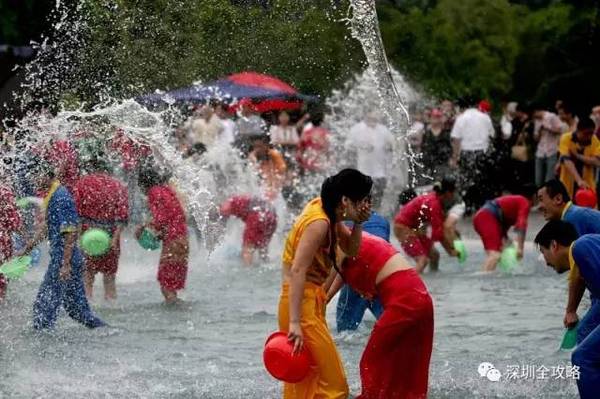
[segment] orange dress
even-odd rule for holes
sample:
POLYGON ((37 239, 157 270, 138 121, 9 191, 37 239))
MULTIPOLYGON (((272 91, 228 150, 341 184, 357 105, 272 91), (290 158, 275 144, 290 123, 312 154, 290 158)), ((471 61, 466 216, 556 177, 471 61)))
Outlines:
MULTIPOLYGON (((301 326, 304 338, 304 343, 310 352, 314 363, 309 374, 303 381, 294 384, 284 383, 283 399, 309 399, 313 398, 334 399, 348 398, 349 391, 342 362, 328 328, 325 317, 326 299, 326 294, 323 288, 323 284, 331 269, 332 265, 328 258, 327 248, 323 247, 315 255, 313 262, 308 268, 301 307, 301 326)), ((316 198, 309 202, 295 222, 286 240, 282 259, 284 268, 290 268, 293 262, 297 248, 303 233, 309 224, 318 220, 329 220, 322 207, 321 198, 316 198)), ((289 327, 289 285, 284 282, 280 298, 278 315, 279 327, 281 331, 287 332, 289 327)))

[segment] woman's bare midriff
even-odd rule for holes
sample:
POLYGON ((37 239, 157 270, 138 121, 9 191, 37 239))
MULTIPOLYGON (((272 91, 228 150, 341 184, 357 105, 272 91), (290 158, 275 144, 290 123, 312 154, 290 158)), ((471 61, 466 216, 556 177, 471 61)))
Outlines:
POLYGON ((379 272, 376 278, 376 284, 378 284, 386 278, 397 271, 408 270, 413 268, 406 260, 401 254, 396 254, 390 258, 379 272))

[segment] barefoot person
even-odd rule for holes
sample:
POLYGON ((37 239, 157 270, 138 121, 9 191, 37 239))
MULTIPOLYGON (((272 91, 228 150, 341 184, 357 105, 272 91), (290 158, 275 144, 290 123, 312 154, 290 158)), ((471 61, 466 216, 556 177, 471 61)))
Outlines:
POLYGON ((49 243, 50 262, 39 290, 33 308, 33 328, 37 330, 52 328, 55 324, 61 305, 70 317, 89 328, 105 326, 104 322, 93 314, 90 308, 84 291, 83 276, 84 261, 78 245, 79 231, 79 218, 73 198, 67 188, 54 178, 54 171, 44 159, 40 158, 35 161, 35 171, 30 171, 36 176, 39 191, 47 192, 43 207, 46 213, 45 222, 45 228, 40 228, 31 242, 27 244, 22 253, 28 253, 44 238, 46 229, 49 243))
POLYGON ((148 200, 148 206, 153 219, 145 225, 157 233, 162 242, 162 246, 157 277, 166 304, 175 304, 179 302, 177 291, 184 289, 187 275, 189 250, 188 234, 185 213, 174 189, 167 184, 167 178, 151 168, 147 168, 139 175, 139 186, 146 193, 148 200))
POLYGON ((394 220, 394 233, 406 254, 416 260, 416 270, 421 274, 429 264, 433 271, 437 271, 440 254, 434 247, 434 242, 440 242, 450 256, 458 256, 453 248, 450 240, 444 232, 444 218, 443 203, 454 200, 455 184, 454 179, 444 179, 439 183, 435 183, 433 192, 415 197, 400 209, 394 220), (431 227, 431 237, 427 236, 427 226, 431 227))
POLYGON ((84 277, 85 289, 88 299, 92 299, 95 275, 99 273, 103 274, 104 296, 105 300, 113 300, 117 299, 116 278, 120 254, 120 239, 122 231, 128 219, 128 193, 126 185, 108 173, 108 165, 99 157, 89 161, 84 167, 89 173, 78 180, 73 189, 73 196, 77 206, 77 210, 82 220, 82 233, 92 228, 100 228, 109 233, 112 239, 110 248, 106 254, 99 256, 91 256, 85 255, 85 268, 84 277))
POLYGON ((342 363, 326 323, 325 316, 326 294, 323 285, 337 261, 335 248, 339 244, 346 254, 353 256, 358 253, 363 224, 370 216, 370 205, 369 196, 372 186, 371 178, 353 169, 344 169, 336 175, 328 177, 324 182, 321 189, 321 196, 310 201, 296 220, 286 240, 283 256, 283 282, 279 305, 278 317, 280 330, 288 333, 288 337, 294 344, 295 351, 306 345, 312 356, 315 365, 304 380, 296 384, 285 383, 283 395, 284 399, 302 399, 315 398, 344 399, 348 397, 349 391, 342 363), (343 225, 343 220, 351 220, 355 222, 352 231, 343 225))
POLYGON ((509 229, 513 227, 517 235, 517 258, 522 259, 523 255, 525 238, 527 227, 527 222, 531 204, 529 200, 525 197, 520 195, 506 195, 486 202, 483 207, 478 210, 473 219, 473 225, 476 231, 481 238, 487 255, 483 265, 483 271, 490 272, 495 270, 501 256, 501 252, 505 241, 508 241, 507 234, 509 229))
POLYGON ((253 263, 253 254, 257 249, 263 261, 267 259, 267 252, 268 246, 277 227, 277 216, 274 208, 270 203, 258 197, 253 197, 249 195, 236 195, 225 201, 220 207, 220 214, 225 218, 231 216, 235 216, 239 218, 245 223, 245 227, 243 235, 242 256, 244 263, 248 266, 253 263))
POLYGON ((359 253, 353 258, 342 253, 339 257, 341 261, 340 274, 336 277, 328 292, 328 302, 344 282, 365 297, 370 299, 379 298, 383 306, 383 313, 374 327, 360 362, 360 372, 362 387, 361 399, 380 399, 427 398, 428 378, 434 331, 433 304, 426 287, 416 271, 406 261, 391 244, 380 238, 363 232, 359 253))
MULTIPOLYGON (((554 220, 549 222, 543 227, 535 238, 535 242, 539 247, 548 265, 552 267, 559 273, 570 271, 569 278, 578 280, 592 293, 592 305, 579 323, 577 330, 577 347, 572 356, 573 365, 578 366, 580 371, 580 378, 576 381, 581 399, 596 399, 600 390, 600 303, 597 299, 600 295, 600 234, 590 234, 577 238, 577 233, 574 227, 568 222, 554 220)), ((570 308, 576 313, 583 294, 581 291, 578 295, 570 296, 569 301, 570 308)))

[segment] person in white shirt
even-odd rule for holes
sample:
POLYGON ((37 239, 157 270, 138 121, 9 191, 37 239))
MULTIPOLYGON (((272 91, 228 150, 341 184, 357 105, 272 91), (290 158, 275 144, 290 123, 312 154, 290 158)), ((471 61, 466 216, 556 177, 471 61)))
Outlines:
POLYGON ((494 128, 490 116, 482 110, 489 110, 490 106, 486 101, 481 101, 479 108, 468 108, 462 114, 458 115, 451 132, 453 153, 450 164, 454 168, 458 167, 461 193, 466 205, 468 213, 480 207, 489 195, 485 190, 490 190, 485 182, 486 174, 487 154, 491 139, 495 136, 494 128))
POLYGON ((378 117, 374 112, 370 112, 364 120, 358 123, 351 128, 347 141, 348 148, 356 152, 357 164, 357 169, 363 173, 369 175, 373 180, 372 202, 374 209, 379 207, 386 187, 389 168, 392 162, 394 138, 389 129, 378 121, 378 117))
POLYGON ((235 123, 229 116, 224 104, 218 103, 215 107, 215 113, 219 118, 223 126, 223 129, 220 136, 218 140, 221 143, 225 143, 230 145, 234 142, 235 138, 235 123))
POLYGON ((558 157, 558 147, 560 136, 568 130, 568 126, 560 120, 560 118, 554 113, 544 110, 539 107, 535 107, 534 114, 534 138, 537 142, 537 147, 535 155, 535 183, 538 188, 547 181, 555 178, 555 168, 558 157))
POLYGON ((193 117, 184 125, 184 129, 187 129, 189 139, 192 145, 201 143, 208 148, 212 146, 220 135, 223 129, 223 125, 211 106, 207 105, 204 105, 195 111, 193 117))

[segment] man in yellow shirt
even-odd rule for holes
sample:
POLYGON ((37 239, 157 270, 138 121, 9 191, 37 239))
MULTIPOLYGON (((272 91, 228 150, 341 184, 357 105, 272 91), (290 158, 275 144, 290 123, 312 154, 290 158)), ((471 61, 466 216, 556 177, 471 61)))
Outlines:
POLYGON ((570 197, 574 198, 574 195, 579 188, 588 188, 596 190, 596 168, 600 166, 600 140, 594 134, 594 126, 592 121, 588 117, 580 120, 579 125, 576 131, 564 133, 561 137, 559 145, 560 167, 560 180, 565 186, 570 197))
POLYGON ((271 148, 269 143, 270 139, 268 135, 254 137, 253 146, 253 150, 248 156, 250 163, 255 167, 258 174, 262 181, 265 198, 273 202, 277 196, 281 191, 285 179, 287 168, 283 155, 277 150, 271 148))
POLYGON ((545 225, 535 238, 535 242, 539 247, 548 265, 552 267, 559 273, 570 271, 570 279, 575 280, 577 285, 582 289, 570 291, 567 312, 576 312, 586 287, 591 292, 591 306, 577 326, 577 348, 572 355, 572 363, 580 369, 580 377, 577 383, 581 399, 596 399, 600 390, 600 303, 599 299, 600 295, 600 234, 590 234, 584 235, 579 238, 575 229, 570 223, 558 220, 552 220, 545 225))

